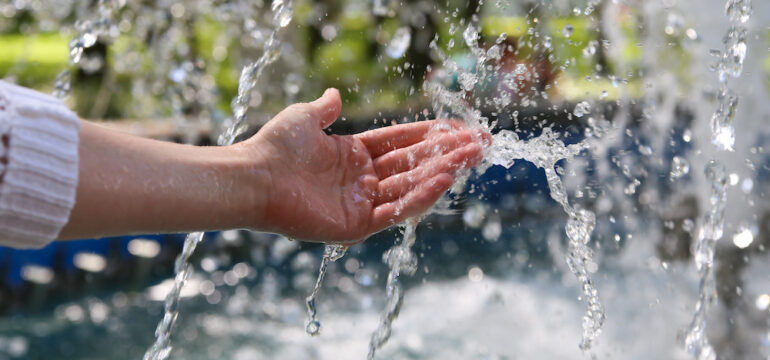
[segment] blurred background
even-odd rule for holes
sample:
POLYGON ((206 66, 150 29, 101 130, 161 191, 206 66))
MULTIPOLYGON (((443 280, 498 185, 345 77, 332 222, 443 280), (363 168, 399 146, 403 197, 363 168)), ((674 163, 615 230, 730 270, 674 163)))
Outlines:
MULTIPOLYGON (((742 97, 736 119, 736 152, 721 154, 711 150, 708 120, 716 107, 717 75, 713 72, 729 25, 723 1, 666 0, 640 1, 531 0, 513 1, 318 1, 294 0, 292 21, 281 33, 280 58, 266 69, 251 96, 247 137, 288 104, 313 100, 329 87, 339 88, 343 101, 342 117, 329 130, 335 134, 354 133, 391 124, 433 118, 438 110, 427 83, 458 93, 497 130, 508 129, 527 140, 550 128, 568 145, 591 139, 590 150, 557 165, 572 202, 595 212, 598 220, 591 241, 596 263, 589 264, 607 309, 608 322, 591 356, 604 359, 687 359, 682 336, 694 310, 699 284, 690 249, 710 198, 702 168, 710 157, 727 159, 730 189, 725 236, 717 248, 716 275, 720 300, 709 319, 709 337, 722 359, 770 359, 770 200, 770 157, 767 153, 770 117, 770 7, 755 0, 746 38, 748 49, 742 77, 731 82, 742 97), (473 23, 479 46, 468 46, 468 25, 473 23), (470 84, 463 75, 478 75, 470 84)), ((260 56, 274 25, 270 2, 258 0, 99 0, 3 0, 0 4, 0 78, 45 92, 53 92, 58 75, 69 68, 72 92, 65 100, 80 116, 139 136, 210 146, 231 122, 230 102, 237 93, 240 69, 260 56), (77 40, 88 42, 81 55, 70 52, 77 40)), ((409 292, 391 340, 379 357, 398 359, 556 359, 580 357, 581 313, 579 286, 564 261, 566 214, 551 198, 543 169, 519 160, 510 169, 497 166, 470 177, 461 196, 448 197, 443 213, 431 215, 418 229, 418 272, 405 280, 409 292)), ((383 302, 387 267, 380 259, 400 233, 392 228, 351 249, 346 257, 332 264, 319 300, 323 335, 312 339, 304 333, 304 299, 314 284, 322 248, 269 234, 235 230, 207 234, 191 260, 196 271, 184 289, 172 359, 362 359, 383 302)), ((57 242, 37 251, 0 248, 0 359, 139 359, 152 341, 184 236, 173 234, 57 242)))

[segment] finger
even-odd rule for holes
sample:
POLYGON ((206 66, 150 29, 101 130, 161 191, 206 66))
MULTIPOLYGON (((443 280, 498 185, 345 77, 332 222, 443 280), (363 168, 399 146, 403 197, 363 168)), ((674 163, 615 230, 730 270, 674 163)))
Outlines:
POLYGON ((412 169, 429 158, 439 156, 448 153, 473 141, 473 132, 467 131, 441 133, 436 136, 428 136, 428 138, 415 144, 389 152, 377 158, 373 162, 375 171, 380 179, 384 179, 396 174, 404 172, 412 169))
POLYGON ((321 128, 324 129, 333 123, 339 116, 341 112, 342 103, 341 102, 341 98, 338 90, 333 88, 328 88, 321 97, 309 104, 321 128))
POLYGON ((432 159, 425 162, 416 168, 387 178, 379 183, 377 196, 375 199, 375 205, 390 202, 408 193, 421 184, 437 175, 441 173, 454 174, 462 168, 473 166, 481 159, 482 153, 481 146, 475 143, 471 143, 444 155, 432 159))
POLYGON ((416 122, 389 126, 369 131, 356 135, 366 146, 373 159, 391 151, 397 149, 412 145, 425 139, 426 134, 433 129, 437 128, 436 124, 448 124, 450 128, 460 128, 462 124, 455 121, 447 121, 428 120, 416 122))
POLYGON ((429 209, 452 184, 453 180, 451 175, 444 173, 435 176, 403 197, 391 202, 379 205, 373 209, 371 222, 369 233, 377 232, 390 226, 401 222, 411 217, 420 215, 429 209))

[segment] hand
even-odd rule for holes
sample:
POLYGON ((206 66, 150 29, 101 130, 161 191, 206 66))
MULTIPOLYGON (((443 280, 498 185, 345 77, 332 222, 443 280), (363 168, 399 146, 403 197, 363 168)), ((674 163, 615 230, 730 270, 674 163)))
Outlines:
POLYGON ((351 245, 364 240, 367 236, 428 210, 451 185, 458 171, 476 165, 482 157, 481 136, 459 125, 445 121, 427 121, 391 126, 350 136, 326 135, 322 130, 335 121, 341 111, 341 100, 337 90, 329 88, 319 100, 309 103, 292 105, 277 115, 254 136, 240 145, 250 149, 268 171, 268 194, 257 214, 262 214, 255 225, 258 229, 277 232, 296 239, 351 245))

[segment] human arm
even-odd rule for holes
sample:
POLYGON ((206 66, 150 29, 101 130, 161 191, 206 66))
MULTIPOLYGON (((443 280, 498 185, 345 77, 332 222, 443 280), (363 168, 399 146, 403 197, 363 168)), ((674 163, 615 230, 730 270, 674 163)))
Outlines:
POLYGON ((79 149, 79 178, 75 202, 69 220, 60 233, 59 239, 76 239, 140 233, 164 233, 249 227, 255 216, 254 207, 265 198, 266 175, 259 164, 241 146, 221 147, 204 147, 166 142, 128 135, 87 121, 82 121, 79 149))
POLYGON ((436 130, 437 121, 392 126, 351 136, 328 136, 321 131, 339 116, 341 104, 337 90, 332 90, 313 103, 293 105, 279 114, 250 139, 231 146, 221 147, 200 147, 162 142, 123 134, 86 122, 81 127, 79 181, 74 209, 59 238, 67 239, 135 233, 175 232, 237 228, 248 228, 281 233, 298 239, 342 243, 356 243, 372 233, 425 211, 449 188, 456 172, 480 161, 481 151, 477 134, 455 125, 436 130))

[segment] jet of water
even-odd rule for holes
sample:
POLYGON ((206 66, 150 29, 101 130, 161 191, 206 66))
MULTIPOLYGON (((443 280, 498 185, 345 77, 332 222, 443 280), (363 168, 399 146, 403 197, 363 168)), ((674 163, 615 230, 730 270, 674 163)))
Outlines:
POLYGON ((306 325, 306 332, 312 336, 318 336, 320 333, 321 325, 317 318, 316 299, 319 292, 328 269, 328 265, 330 262, 334 262, 340 259, 345 255, 347 248, 342 245, 325 245, 318 276, 313 289, 310 295, 305 300, 307 310, 308 318, 306 325))
MULTIPOLYGON (((238 94, 232 104, 234 119, 232 124, 219 139, 218 143, 223 146, 232 144, 238 135, 245 131, 246 112, 250 99, 251 93, 264 69, 280 57, 280 42, 278 38, 278 32, 289 24, 292 16, 292 5, 291 0, 274 0, 271 7, 274 13, 273 20, 274 28, 269 38, 265 43, 262 56, 256 61, 250 64, 243 69, 240 77, 238 94)), ((189 261, 190 257, 203 237, 203 232, 196 232, 188 235, 185 241, 183 251, 177 258, 175 268, 176 274, 174 286, 166 299, 164 316, 156 330, 156 341, 147 351, 144 356, 144 360, 163 360, 168 358, 171 350, 170 337, 178 315, 178 307, 181 290, 191 271, 189 261)))
MULTIPOLYGON (((717 160, 712 160, 705 167, 706 178, 711 182, 710 208, 705 216, 693 249, 693 255, 700 278, 699 293, 694 315, 685 337, 685 348, 699 360, 715 360, 717 355, 707 336, 706 330, 708 310, 717 299, 716 284, 713 272, 714 256, 717 242, 723 235, 725 209, 727 200, 727 178, 725 166, 717 160)), ((746 44, 747 24, 751 14, 751 0, 727 0, 725 10, 731 24, 724 38, 724 50, 717 66, 717 72, 720 85, 717 98, 718 105, 711 119, 712 143, 718 151, 732 151, 735 141, 733 121, 738 102, 738 98, 728 86, 729 76, 737 78, 741 75, 747 49, 746 44)))

